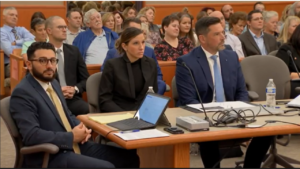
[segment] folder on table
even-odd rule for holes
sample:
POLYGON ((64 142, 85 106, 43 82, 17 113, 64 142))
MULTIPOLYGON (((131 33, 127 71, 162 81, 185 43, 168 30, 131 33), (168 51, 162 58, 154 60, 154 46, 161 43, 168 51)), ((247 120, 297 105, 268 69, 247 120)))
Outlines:
POLYGON ((118 121, 126 119, 133 118, 133 114, 129 113, 127 113, 125 114, 109 115, 91 115, 90 114, 89 119, 99 123, 101 124, 105 124, 118 121))

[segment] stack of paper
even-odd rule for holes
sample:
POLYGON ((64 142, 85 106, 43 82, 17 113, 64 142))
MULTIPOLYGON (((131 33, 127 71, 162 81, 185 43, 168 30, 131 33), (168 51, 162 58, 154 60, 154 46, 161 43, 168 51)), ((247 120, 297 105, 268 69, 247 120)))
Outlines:
POLYGON ((289 107, 293 107, 300 108, 300 95, 299 95, 291 101, 285 106, 289 107))
MULTIPOLYGON (((254 105, 248 104, 244 102, 238 101, 231 101, 226 102, 214 102, 203 104, 204 107, 206 111, 215 111, 227 109, 235 109, 246 108, 255 107, 254 105)), ((201 104, 188 104, 187 106, 195 109, 203 111, 202 108, 201 104)))
POLYGON ((161 137, 165 137, 169 136, 169 134, 162 132, 156 129, 151 129, 147 130, 141 130, 138 132, 122 133, 113 133, 122 139, 127 141, 132 140, 144 139, 151 138, 161 137))
POLYGON ((90 119, 101 124, 105 124, 118 121, 126 119, 133 118, 133 114, 127 113, 125 114, 109 115, 90 115, 89 118, 90 119))

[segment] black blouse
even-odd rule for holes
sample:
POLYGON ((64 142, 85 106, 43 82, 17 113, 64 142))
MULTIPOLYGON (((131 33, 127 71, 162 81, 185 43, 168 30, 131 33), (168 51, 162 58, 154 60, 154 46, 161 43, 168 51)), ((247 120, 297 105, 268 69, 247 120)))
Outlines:
POLYGON ((135 92, 136 96, 138 96, 142 90, 144 86, 145 81, 144 80, 141 67, 141 59, 138 60, 132 63, 131 63, 133 78, 134 76, 135 88, 135 92))

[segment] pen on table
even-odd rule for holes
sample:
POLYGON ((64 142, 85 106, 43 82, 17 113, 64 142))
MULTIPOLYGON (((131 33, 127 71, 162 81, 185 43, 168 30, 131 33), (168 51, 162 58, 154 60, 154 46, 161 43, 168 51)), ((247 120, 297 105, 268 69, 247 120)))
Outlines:
POLYGON ((124 131, 119 132, 123 134, 124 133, 130 133, 137 132, 141 131, 137 129, 137 130, 124 131))
MULTIPOLYGON (((276 106, 275 109, 280 109, 280 106, 276 106)), ((263 105, 263 107, 267 107, 267 105, 263 105)))

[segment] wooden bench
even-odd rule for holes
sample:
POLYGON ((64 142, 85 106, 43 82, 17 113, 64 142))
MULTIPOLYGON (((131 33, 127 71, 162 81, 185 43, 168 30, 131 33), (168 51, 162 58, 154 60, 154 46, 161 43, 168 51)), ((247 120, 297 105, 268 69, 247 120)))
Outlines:
POLYGON ((25 77, 27 69, 26 68, 24 64, 24 61, 22 56, 21 55, 21 49, 14 49, 12 54, 10 56, 10 89, 11 93, 20 81, 25 77))
POLYGON ((163 75, 163 79, 167 85, 168 84, 170 86, 170 90, 169 92, 165 92, 165 94, 163 95, 170 97, 171 99, 168 106, 171 108, 175 106, 175 105, 172 98, 172 85, 171 85, 173 77, 175 76, 176 65, 176 61, 158 61, 160 67, 163 75))

